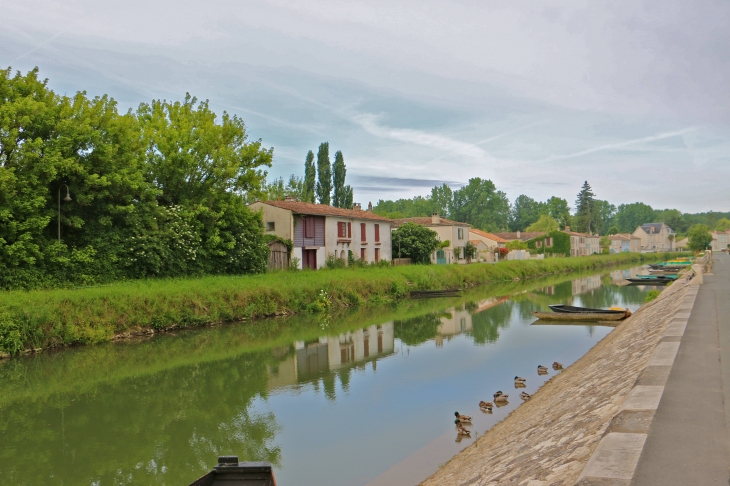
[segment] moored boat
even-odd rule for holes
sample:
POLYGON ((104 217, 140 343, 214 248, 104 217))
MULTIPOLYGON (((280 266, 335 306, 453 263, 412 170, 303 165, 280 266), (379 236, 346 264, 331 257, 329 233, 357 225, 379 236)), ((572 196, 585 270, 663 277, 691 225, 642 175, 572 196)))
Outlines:
POLYGON ((549 306, 553 312, 558 313, 567 313, 571 314, 580 313, 605 314, 624 314, 627 312, 626 309, 600 309, 581 307, 565 305, 554 304, 549 306))
POLYGON ((666 285, 674 281, 674 279, 660 278, 651 279, 647 278, 626 278, 627 281, 633 284, 650 285, 666 285))
POLYGON ((563 321, 618 321, 624 319, 630 315, 630 311, 625 311, 616 313, 592 312, 577 312, 573 313, 551 312, 532 312, 532 315, 542 320, 563 321))

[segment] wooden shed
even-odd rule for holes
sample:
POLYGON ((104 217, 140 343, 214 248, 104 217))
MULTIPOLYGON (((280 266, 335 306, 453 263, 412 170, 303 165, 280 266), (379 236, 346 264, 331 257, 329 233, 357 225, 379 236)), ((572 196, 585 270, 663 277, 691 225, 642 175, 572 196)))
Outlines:
POLYGON ((269 259, 268 270, 281 270, 289 268, 290 263, 289 260, 289 254, 287 246, 283 243, 279 241, 272 241, 268 243, 269 249, 269 259))

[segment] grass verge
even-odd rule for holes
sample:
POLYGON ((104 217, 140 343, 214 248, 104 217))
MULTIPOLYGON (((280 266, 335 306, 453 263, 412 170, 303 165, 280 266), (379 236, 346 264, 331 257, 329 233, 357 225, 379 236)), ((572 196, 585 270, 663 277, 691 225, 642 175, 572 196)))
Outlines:
POLYGON ((617 265, 670 258, 671 254, 648 254, 626 253, 615 255, 502 262, 497 264, 404 266, 273 273, 240 277, 210 277, 189 279, 137 281, 95 288, 0 292, 0 351, 13 354, 25 349, 35 349, 109 341, 120 334, 150 330, 171 330, 275 315, 325 311, 330 308, 390 302, 407 297, 411 290, 459 288, 595 269, 617 265))

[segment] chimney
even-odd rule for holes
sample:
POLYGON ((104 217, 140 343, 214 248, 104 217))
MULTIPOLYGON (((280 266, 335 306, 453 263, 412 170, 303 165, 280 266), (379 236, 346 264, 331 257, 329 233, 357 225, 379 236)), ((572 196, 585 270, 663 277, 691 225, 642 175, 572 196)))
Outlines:
POLYGON ((294 196, 288 195, 286 196, 285 196, 284 200, 290 202, 298 202, 298 199, 294 196))
POLYGON ((367 211, 369 212, 372 212, 373 206, 372 207, 372 202, 370 202, 368 203, 368 207, 367 211))
POLYGON ((360 203, 353 203, 353 210, 362 210, 361 205, 360 203))
POLYGON ((433 212, 431 218, 432 224, 440 224, 440 217, 438 213, 437 212, 433 212))
POLYGON ((519 240, 521 238, 521 234, 520 230, 517 230, 516 234, 516 238, 519 240))
POLYGON ((565 232, 566 231, 570 232, 571 230, 570 231, 570 226, 566 226, 565 228, 565 232))

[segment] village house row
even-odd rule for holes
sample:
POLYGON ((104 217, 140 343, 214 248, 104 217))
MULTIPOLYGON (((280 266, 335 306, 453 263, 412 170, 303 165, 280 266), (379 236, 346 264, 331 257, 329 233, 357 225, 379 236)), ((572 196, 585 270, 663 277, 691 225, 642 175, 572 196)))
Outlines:
MULTIPOLYGON (((315 269, 323 267, 329 255, 346 261, 355 258, 370 263, 399 258, 397 248, 393 249, 391 243, 391 232, 404 223, 411 222, 424 226, 436 232, 439 240, 450 244, 433 252, 431 259, 435 264, 466 263, 464 248, 469 241, 477 248, 477 261, 492 262, 495 258, 495 250, 512 241, 528 241, 545 236, 543 232, 523 232, 489 233, 473 228, 467 223, 452 221, 434 214, 430 217, 391 219, 373 213, 371 203, 365 211, 356 203, 352 209, 337 208, 327 205, 302 202, 288 196, 284 201, 259 201, 248 206, 252 210, 262 212, 265 233, 293 242, 292 259, 297 258, 298 267, 315 269)), ((664 223, 648 223, 637 228, 633 234, 619 234, 610 236, 610 253, 633 252, 672 251, 687 248, 687 239, 675 241, 675 232, 664 223)), ((600 236, 573 232, 569 226, 561 232, 570 235, 570 256, 583 256, 601 253, 600 236)), ((713 232, 713 249, 727 248, 730 238, 730 232, 713 232)), ((547 237, 535 242, 539 245, 552 246, 551 238, 547 237)))

